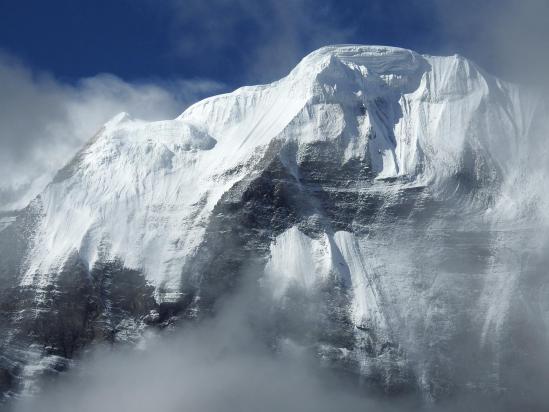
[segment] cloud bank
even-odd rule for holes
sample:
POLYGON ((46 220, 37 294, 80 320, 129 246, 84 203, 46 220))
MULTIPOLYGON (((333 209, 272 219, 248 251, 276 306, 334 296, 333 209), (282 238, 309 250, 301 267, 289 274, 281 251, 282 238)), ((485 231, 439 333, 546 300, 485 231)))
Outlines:
POLYGON ((129 112, 133 117, 149 120, 173 118, 198 99, 221 90, 223 86, 217 82, 205 80, 178 80, 170 82, 145 82, 129 83, 113 75, 101 74, 80 80, 73 84, 66 83, 55 78, 49 73, 31 70, 20 61, 6 54, 0 54, 0 148, 0 211, 21 208, 47 184, 55 172, 64 165, 83 144, 108 120, 121 111, 129 112))
POLYGON ((304 347, 287 339, 278 341, 275 350, 271 341, 261 337, 256 321, 268 321, 264 317, 268 310, 268 297, 264 294, 258 299, 256 288, 243 287, 241 291, 224 303, 216 317, 204 320, 199 324, 185 324, 181 330, 149 335, 138 345, 138 349, 119 346, 97 349, 86 357, 73 369, 46 388, 42 394, 33 399, 23 399, 14 403, 11 412, 29 412, 39 410, 43 412, 119 412, 123 411, 140 412, 152 411, 171 412, 253 412, 298 411, 302 412, 365 411, 396 412, 402 403, 394 399, 390 406, 359 391, 352 381, 339 377, 320 367, 317 359, 313 359, 304 347))

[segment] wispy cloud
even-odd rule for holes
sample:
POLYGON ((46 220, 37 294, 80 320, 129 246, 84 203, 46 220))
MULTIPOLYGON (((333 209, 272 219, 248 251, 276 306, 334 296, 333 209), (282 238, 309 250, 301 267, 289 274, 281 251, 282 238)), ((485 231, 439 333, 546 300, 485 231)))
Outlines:
POLYGON ((92 136, 104 122, 121 111, 129 112, 132 116, 149 120, 172 118, 184 110, 186 106, 200 98, 221 90, 223 86, 217 82, 197 79, 156 82, 129 83, 113 75, 103 74, 80 80, 74 84, 65 83, 56 79, 49 73, 32 70, 13 57, 6 54, 0 54, 0 147, 0 209, 23 207, 28 200, 37 194, 55 172, 67 162, 80 146, 92 136))
MULTIPOLYGON (((390 403, 378 401, 328 369, 319 367, 318 361, 310 356, 310 349, 288 339, 278 343, 278 350, 273 351, 271 345, 253 324, 258 321, 270 323, 269 296, 260 292, 255 284, 250 290, 246 287, 224 303, 217 317, 203 320, 199 325, 188 325, 177 333, 166 333, 148 337, 138 349, 120 347, 99 349, 85 359, 78 360, 76 367, 35 398, 16 402, 12 412, 27 412, 39 410, 43 412, 94 412, 149 411, 238 412, 273 411, 327 412, 336 411, 403 411, 397 399, 390 403)), ((403 397, 402 401, 410 405, 409 399, 403 397)))
POLYGON ((210 63, 217 62, 227 70, 240 72, 242 81, 255 83, 274 80, 286 74, 303 56, 307 52, 324 45, 349 41, 355 29, 354 25, 348 24, 343 26, 333 18, 337 15, 332 1, 293 0, 281 2, 274 0, 268 0, 259 2, 251 0, 214 0, 206 2, 198 0, 170 0, 169 4, 173 9, 172 31, 174 40, 174 52, 182 56, 191 56, 204 55, 203 61, 210 63))
POLYGON ((450 52, 458 51, 473 59, 492 72, 519 82, 548 86, 547 75, 549 68, 549 49, 547 45, 549 38, 549 2, 545 0, 509 0, 487 1, 463 0, 458 2, 450 0, 429 0, 436 11, 437 22, 445 36, 445 49, 450 52))

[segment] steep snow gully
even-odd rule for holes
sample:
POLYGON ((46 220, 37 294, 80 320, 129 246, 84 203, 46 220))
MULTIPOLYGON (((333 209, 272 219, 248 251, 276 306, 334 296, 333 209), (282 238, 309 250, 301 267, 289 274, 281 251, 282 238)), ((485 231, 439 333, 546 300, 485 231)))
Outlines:
POLYGON ((549 283, 546 274, 548 204, 542 186, 548 157, 538 138, 545 130, 546 99, 492 77, 462 56, 434 57, 392 47, 345 45, 320 48, 303 59, 286 77, 269 85, 246 87, 196 103, 174 120, 146 122, 121 114, 109 121, 16 218, 2 224, 0 235, 0 328, 0 388, 5 397, 35 391, 41 375, 66 368, 70 359, 95 342, 139 342, 144 331, 205 318, 217 312, 219 300, 236 289, 245 271, 270 300, 269 318, 298 319, 314 303, 318 316, 294 322, 263 322, 269 340, 291 339, 336 369, 345 369, 366 387, 388 394, 414 393, 431 402, 466 392, 495 393, 520 392, 533 408, 541 403, 535 384, 548 373, 545 349, 549 344, 549 283), (527 370, 529 378, 518 384, 516 378, 527 370))

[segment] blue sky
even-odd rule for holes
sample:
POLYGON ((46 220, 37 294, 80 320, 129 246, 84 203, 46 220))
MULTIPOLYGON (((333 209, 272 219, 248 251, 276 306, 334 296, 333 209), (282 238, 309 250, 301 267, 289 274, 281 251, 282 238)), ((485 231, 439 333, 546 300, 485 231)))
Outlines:
POLYGON ((416 5, 414 0, 392 2, 382 1, 363 1, 239 0, 235 1, 215 0, 158 1, 148 0, 106 0, 84 1, 64 0, 42 1, 23 0, 11 1, 3 0, 0 12, 4 19, 0 27, 0 46, 34 67, 50 71, 61 79, 72 80, 104 72, 111 73, 128 80, 155 78, 211 78, 230 85, 266 81, 282 75, 306 53, 325 44, 347 42, 399 45, 438 53, 444 43, 432 8, 416 5))
POLYGON ((502 77, 549 88, 547 79, 549 71, 549 0, 122 0, 0 0, 0 195, 0 210, 18 208, 39 192, 57 170, 110 118, 122 111, 147 120, 173 118, 194 102, 204 97, 233 89, 243 85, 269 82, 282 77, 306 54, 323 45, 342 43, 380 44, 405 47, 427 54, 461 54, 472 59, 488 71, 502 77))
POLYGON ((100 73, 110 73, 130 81, 149 79, 206 78, 222 82, 229 87, 272 80, 283 75, 305 54, 323 45, 343 42, 401 46, 432 54, 448 54, 459 53, 472 58, 490 71, 505 75, 499 41, 507 27, 518 43, 542 37, 549 6, 546 0, 296 0, 101 0, 88 1, 68 0, 0 0, 0 48, 21 59, 31 67, 51 72, 58 78, 68 82, 100 73), (528 18, 528 25, 524 25, 523 17, 528 18), (519 16, 524 9, 527 16, 519 16))

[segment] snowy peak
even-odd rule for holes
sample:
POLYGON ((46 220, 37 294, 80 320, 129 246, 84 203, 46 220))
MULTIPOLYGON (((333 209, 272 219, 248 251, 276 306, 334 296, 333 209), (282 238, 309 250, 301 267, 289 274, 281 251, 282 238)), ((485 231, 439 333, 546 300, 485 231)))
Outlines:
MULTIPOLYGON (((319 73, 330 71, 338 67, 337 62, 353 71, 358 71, 360 77, 377 76, 389 87, 401 88, 405 81, 411 79, 415 82, 428 68, 428 62, 420 55, 412 51, 394 47, 376 46, 342 45, 324 47, 306 56, 290 74, 289 78, 300 81, 317 77, 319 73)), ((361 83, 365 79, 356 79, 361 83)))
POLYGON ((342 166, 359 161, 376 179, 403 178, 412 185, 422 186, 445 181, 473 163, 473 175, 467 178, 479 186, 498 179, 497 174, 509 153, 491 148, 499 146, 513 147, 523 131, 513 111, 523 98, 512 88, 486 76, 461 57, 425 57, 409 50, 391 47, 345 45, 324 47, 305 57, 285 78, 268 85, 241 88, 231 93, 209 98, 195 104, 174 120, 151 122, 137 121, 124 112, 112 119, 60 173, 39 199, 44 215, 26 260, 22 283, 47 285, 49 279, 41 274, 59 272, 70 255, 77 254, 91 269, 107 244, 110 256, 121 258, 127 267, 142 270, 153 285, 175 293, 180 285, 183 267, 199 248, 214 207, 230 188, 258 173, 274 158, 278 158, 299 181, 299 167, 319 145, 331 145, 333 158, 342 166))
MULTIPOLYGON (((255 104, 273 94, 271 103, 279 102, 283 104, 293 101, 297 105, 288 107, 288 111, 302 108, 308 101, 321 99, 334 90, 333 85, 353 93, 381 93, 383 87, 395 89, 401 94, 413 91, 424 72, 428 70, 429 64, 423 57, 409 50, 391 47, 342 45, 324 47, 308 55, 284 78, 269 85, 243 87, 232 93, 207 99, 192 106, 179 117, 200 122, 200 112, 207 111, 223 124, 228 120, 237 121, 246 116, 249 108, 241 100, 248 95, 255 104), (216 103, 225 106, 234 106, 229 113, 215 107, 216 103)), ((257 110, 264 109, 254 104, 251 108, 257 110)), ((221 127, 218 123, 213 127, 221 127)))
POLYGON ((505 382, 499 380, 500 354, 508 351, 513 364, 525 338, 520 332, 514 347, 503 333, 507 313, 519 313, 531 291, 516 294, 525 264, 524 251, 546 250, 546 230, 540 241, 531 229, 536 218, 547 224, 547 199, 540 199, 539 183, 547 176, 535 169, 547 163, 545 150, 526 145, 547 124, 538 100, 512 85, 497 80, 459 56, 433 57, 391 47, 342 45, 322 48, 306 57, 284 78, 271 84, 243 88, 196 103, 174 120, 145 122, 121 113, 108 122, 18 217, 0 216, 0 290, 3 308, 17 308, 0 325, 8 330, 0 346, 13 348, 6 361, 17 375, 26 361, 30 377, 97 340, 127 341, 139 336, 148 325, 170 325, 177 319, 206 317, 250 270, 258 281, 258 297, 264 292, 270 307, 260 326, 277 339, 302 339, 296 342, 324 360, 354 370, 390 394, 405 388, 434 396, 452 386, 504 388, 505 382), (455 376, 456 366, 480 363, 481 377, 455 376), (21 347, 44 351, 26 360, 20 361, 21 347), (463 352, 463 337, 482 345, 463 352))

